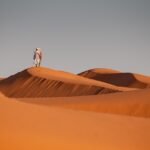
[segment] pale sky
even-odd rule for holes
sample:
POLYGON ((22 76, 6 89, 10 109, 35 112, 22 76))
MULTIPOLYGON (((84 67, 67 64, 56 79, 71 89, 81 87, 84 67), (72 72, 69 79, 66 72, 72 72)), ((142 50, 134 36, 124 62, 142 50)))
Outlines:
POLYGON ((132 72, 150 75, 150 0, 0 0, 0 77, 6 77, 33 65, 32 55, 35 48, 39 47, 43 49, 43 60, 42 65, 46 67, 70 72, 77 73, 93 68, 110 68, 126 72, 132 72))

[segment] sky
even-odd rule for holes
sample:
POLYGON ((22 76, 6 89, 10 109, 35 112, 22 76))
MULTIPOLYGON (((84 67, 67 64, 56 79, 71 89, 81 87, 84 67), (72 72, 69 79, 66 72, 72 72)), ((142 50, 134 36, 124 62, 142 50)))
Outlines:
POLYGON ((42 66, 59 70, 63 70, 68 72, 77 73, 94 68, 109 68, 122 71, 123 72, 131 72, 143 74, 150 76, 150 8, 150 0, 0 0, 0 77, 6 77, 23 70, 29 67, 33 66, 33 52, 36 47, 42 48, 43 56, 42 66))

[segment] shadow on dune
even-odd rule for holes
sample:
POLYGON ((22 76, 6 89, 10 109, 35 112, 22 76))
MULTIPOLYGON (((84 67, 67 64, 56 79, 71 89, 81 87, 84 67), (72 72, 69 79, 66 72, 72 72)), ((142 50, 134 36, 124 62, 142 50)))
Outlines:
MULTIPOLYGON (((119 92, 119 91, 94 85, 86 84, 86 81, 84 84, 79 82, 75 82, 76 75, 73 76, 71 80, 68 80, 68 77, 65 78, 66 82, 61 80, 61 75, 60 76, 60 81, 59 79, 55 79, 53 73, 57 73, 55 72, 51 71, 51 73, 47 75, 44 74, 46 71, 50 71, 48 69, 40 68, 30 68, 30 70, 34 70, 35 74, 30 73, 28 69, 18 73, 5 79, 0 81, 0 91, 5 95, 8 97, 13 97, 17 98, 26 97, 55 97, 74 96, 93 95, 103 94, 110 93, 119 92), (38 76, 40 70, 45 76, 38 76)), ((81 78, 81 80, 83 80, 80 76, 77 78, 81 78)), ((61 74, 61 73, 59 71, 58 73, 61 74)), ((66 73, 65 73, 65 74, 69 75, 66 73)))
POLYGON ((81 73, 78 75, 86 77, 90 79, 95 79, 93 80, 101 81, 111 84, 118 86, 127 87, 134 88, 138 88, 142 89, 150 87, 150 84, 145 82, 140 81, 136 78, 134 74, 130 73, 108 73, 110 74, 106 73, 107 74, 103 73, 98 73, 90 71, 86 71, 86 72, 81 73))

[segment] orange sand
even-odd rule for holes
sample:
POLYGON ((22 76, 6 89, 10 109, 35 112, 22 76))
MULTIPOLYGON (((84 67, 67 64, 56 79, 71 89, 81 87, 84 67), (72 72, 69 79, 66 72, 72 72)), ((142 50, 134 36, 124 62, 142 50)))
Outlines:
MULTIPOLYGON (((119 85, 104 82, 86 78, 81 76, 61 71, 58 71, 46 68, 30 68, 0 81, 0 150, 150 150, 150 96, 149 77, 141 76, 136 77, 136 82, 132 82, 126 87, 119 87, 124 85, 121 79, 114 80, 115 83, 122 83, 119 85)), ((119 73, 116 71, 105 69, 101 69, 97 72, 104 72, 109 75, 119 73)), ((126 75, 127 81, 129 80, 126 75)))
POLYGON ((132 89, 123 87, 119 87, 106 83, 89 79, 76 75, 69 73, 54 70, 46 68, 40 68, 30 68, 14 75, 1 81, 0 82, 0 91, 4 93, 6 96, 11 97, 53 97, 72 96, 91 95, 104 94, 116 92, 129 91, 134 90, 132 89))
POLYGON ((93 70, 89 70, 81 73, 79 75, 90 79, 94 79, 95 80, 104 82, 118 86, 128 87, 133 88, 146 88, 150 87, 150 77, 138 74, 130 73, 121 73, 121 72, 109 69, 91 69, 93 70))
POLYGON ((143 89, 145 90, 140 90, 127 92, 115 93, 111 94, 107 94, 92 96, 87 96, 71 97, 51 98, 35 98, 29 99, 31 98, 27 98, 17 99, 20 101, 38 104, 43 104, 49 106, 60 106, 62 107, 71 109, 89 111, 106 113, 119 114, 131 116, 144 117, 149 117, 150 119, 150 89, 143 89))
POLYGON ((93 150, 101 150, 99 149, 108 150, 145 150, 149 150, 150 146, 150 119, 139 118, 119 116, 113 115, 106 115, 99 113, 88 112, 80 111, 67 110, 60 108, 42 106, 22 103, 14 100, 0 99, 0 117, 1 121, 0 126, 0 142, 1 140, 0 149, 3 150, 40 150, 42 149, 47 150, 51 149, 56 150, 93 150))

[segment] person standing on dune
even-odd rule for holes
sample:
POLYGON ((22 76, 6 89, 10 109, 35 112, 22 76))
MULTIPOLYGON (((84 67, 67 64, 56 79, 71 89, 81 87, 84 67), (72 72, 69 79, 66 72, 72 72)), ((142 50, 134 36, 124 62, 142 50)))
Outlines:
POLYGON ((34 63, 35 67, 40 67, 42 59, 42 52, 40 48, 36 48, 35 52, 34 50, 34 55, 33 60, 34 58, 34 63))

